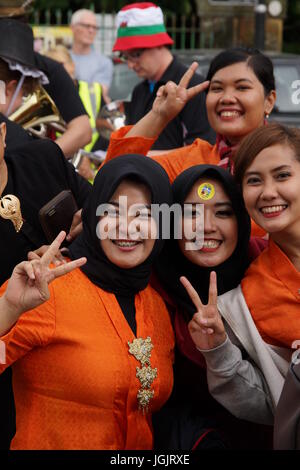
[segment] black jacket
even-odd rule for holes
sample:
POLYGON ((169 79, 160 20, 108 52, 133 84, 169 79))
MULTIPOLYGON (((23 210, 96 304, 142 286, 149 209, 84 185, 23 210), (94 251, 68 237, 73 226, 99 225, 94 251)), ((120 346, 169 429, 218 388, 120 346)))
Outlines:
MULTIPOLYGON (((210 127, 207 117, 205 101, 206 95, 202 92, 192 99, 187 104, 178 116, 168 124, 151 149, 163 150, 181 147, 192 143, 197 137, 208 141, 213 144, 215 141, 215 133, 210 127)), ((178 83, 188 68, 175 57, 159 81, 157 81, 151 94, 148 80, 143 81, 134 88, 132 95, 131 101, 126 107, 126 124, 134 124, 150 111, 154 102, 158 88, 170 81, 178 83)), ((203 82, 203 78, 200 74, 195 74, 190 81, 189 88, 203 82)))

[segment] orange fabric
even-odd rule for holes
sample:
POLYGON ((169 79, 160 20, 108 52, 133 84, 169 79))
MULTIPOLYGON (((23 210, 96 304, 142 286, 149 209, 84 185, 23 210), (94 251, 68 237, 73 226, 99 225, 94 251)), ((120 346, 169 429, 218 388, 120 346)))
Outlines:
MULTIPOLYGON (((166 171, 171 182, 184 170, 192 166, 200 164, 218 164, 220 160, 216 145, 213 146, 209 143, 200 139, 196 139, 192 144, 157 156, 151 157, 159 163, 166 171)), ((124 138, 132 126, 126 126, 112 133, 106 157, 105 162, 120 155, 133 153, 146 155, 155 141, 155 138, 151 139, 142 137, 128 137, 124 138)))
POLYGON ((264 238, 267 234, 267 232, 259 226, 251 219, 251 236, 253 237, 257 237, 264 238))
POLYGON ((148 413, 138 410, 137 393, 141 386, 136 376, 136 368, 141 364, 128 352, 128 342, 135 338, 120 308, 115 296, 93 285, 79 269, 51 283, 51 299, 36 309, 23 314, 17 323, 2 339, 6 343, 7 355, 7 365, 0 365, 0 372, 13 363, 13 383, 16 403, 17 433, 12 442, 12 449, 151 449, 153 444, 151 414, 162 406, 170 394, 172 387, 172 370, 174 339, 168 312, 160 296, 149 286, 137 295, 135 300, 136 310, 137 337, 151 337, 154 346, 151 356, 151 368, 157 367, 157 377, 152 384, 154 394, 148 413))
POLYGON ((243 294, 249 309, 257 327, 263 339, 269 344, 291 348, 293 341, 300 339, 300 274, 290 260, 274 242, 270 240, 269 245, 253 263, 249 267, 244 278, 241 283, 243 294))

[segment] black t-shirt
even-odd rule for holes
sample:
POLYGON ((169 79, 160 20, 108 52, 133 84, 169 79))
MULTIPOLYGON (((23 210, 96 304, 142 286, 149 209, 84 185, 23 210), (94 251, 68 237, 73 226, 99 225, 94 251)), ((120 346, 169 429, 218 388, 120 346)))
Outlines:
MULTIPOLYGON (((179 115, 168 124, 159 137, 151 149, 166 150, 181 147, 192 143, 196 137, 209 141, 212 145, 215 141, 215 134, 208 122, 205 101, 206 93, 201 93, 188 102, 179 115)), ((178 83, 188 68, 175 57, 159 81, 155 85, 151 93, 148 80, 146 80, 136 86, 133 91, 131 101, 126 108, 126 124, 134 124, 137 122, 151 110, 158 88, 170 81, 178 83)), ((203 82, 203 77, 195 73, 190 82, 189 88, 203 82)))
POLYGON ((5 121, 7 130, 6 139, 6 152, 11 151, 16 148, 25 144, 31 142, 36 139, 19 125, 11 121, 0 112, 0 123, 5 121))
POLYGON ((1 285, 10 275, 15 265, 28 257, 26 252, 48 243, 41 227, 38 216, 39 209, 63 190, 70 189, 73 194, 79 208, 82 208, 91 190, 91 185, 75 171, 74 167, 65 158, 60 148, 52 141, 48 139, 38 139, 23 145, 12 152, 6 152, 5 159, 8 170, 8 183, 1 195, 14 194, 20 199, 22 215, 25 221, 21 231, 17 234, 11 221, 0 218, 0 257, 1 261, 0 280, 1 285))
POLYGON ((64 120, 68 123, 73 119, 81 115, 87 114, 80 98, 77 90, 71 78, 64 68, 62 64, 52 59, 37 53, 35 54, 36 67, 45 73, 49 80, 49 84, 44 86, 45 89, 54 101, 64 120))
MULTIPOLYGON (((83 207, 89 195, 92 188, 90 184, 75 172, 74 168, 65 158, 59 147, 52 141, 48 139, 42 140, 38 139, 25 144, 11 152, 7 152, 5 159, 8 169, 8 182, 2 194, 14 194, 20 199, 22 215, 25 221, 20 232, 17 234, 11 221, 0 218, 0 258, 1 262, 0 275, 1 284, 9 277, 15 265, 21 261, 27 258, 27 252, 47 243, 46 239, 39 223, 38 212, 40 208, 64 189, 71 189, 79 208, 83 207)), ((0 450, 8 448, 15 431, 15 413, 11 380, 11 368, 8 368, 0 377, 0 450)), ((18 126, 12 122, 14 130, 18 126)))

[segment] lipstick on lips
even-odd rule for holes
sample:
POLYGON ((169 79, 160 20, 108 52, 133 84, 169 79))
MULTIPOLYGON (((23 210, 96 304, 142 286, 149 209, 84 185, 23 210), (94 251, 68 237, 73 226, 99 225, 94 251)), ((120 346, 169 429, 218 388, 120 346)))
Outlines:
POLYGON ((287 205, 274 205, 272 206, 265 206, 259 209, 262 214, 265 218, 272 218, 277 217, 282 214, 282 213, 287 207, 287 205))

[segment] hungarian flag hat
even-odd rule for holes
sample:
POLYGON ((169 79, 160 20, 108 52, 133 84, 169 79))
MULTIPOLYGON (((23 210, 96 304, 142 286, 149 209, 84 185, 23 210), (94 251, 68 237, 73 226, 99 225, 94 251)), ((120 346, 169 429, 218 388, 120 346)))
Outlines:
POLYGON ((145 2, 141 3, 136 3, 128 5, 122 8, 117 15, 116 19, 117 25, 117 38, 112 51, 123 51, 131 49, 144 48, 151 48, 166 45, 172 45, 173 41, 166 31, 163 18, 163 14, 161 8, 154 4, 149 2, 145 2))

